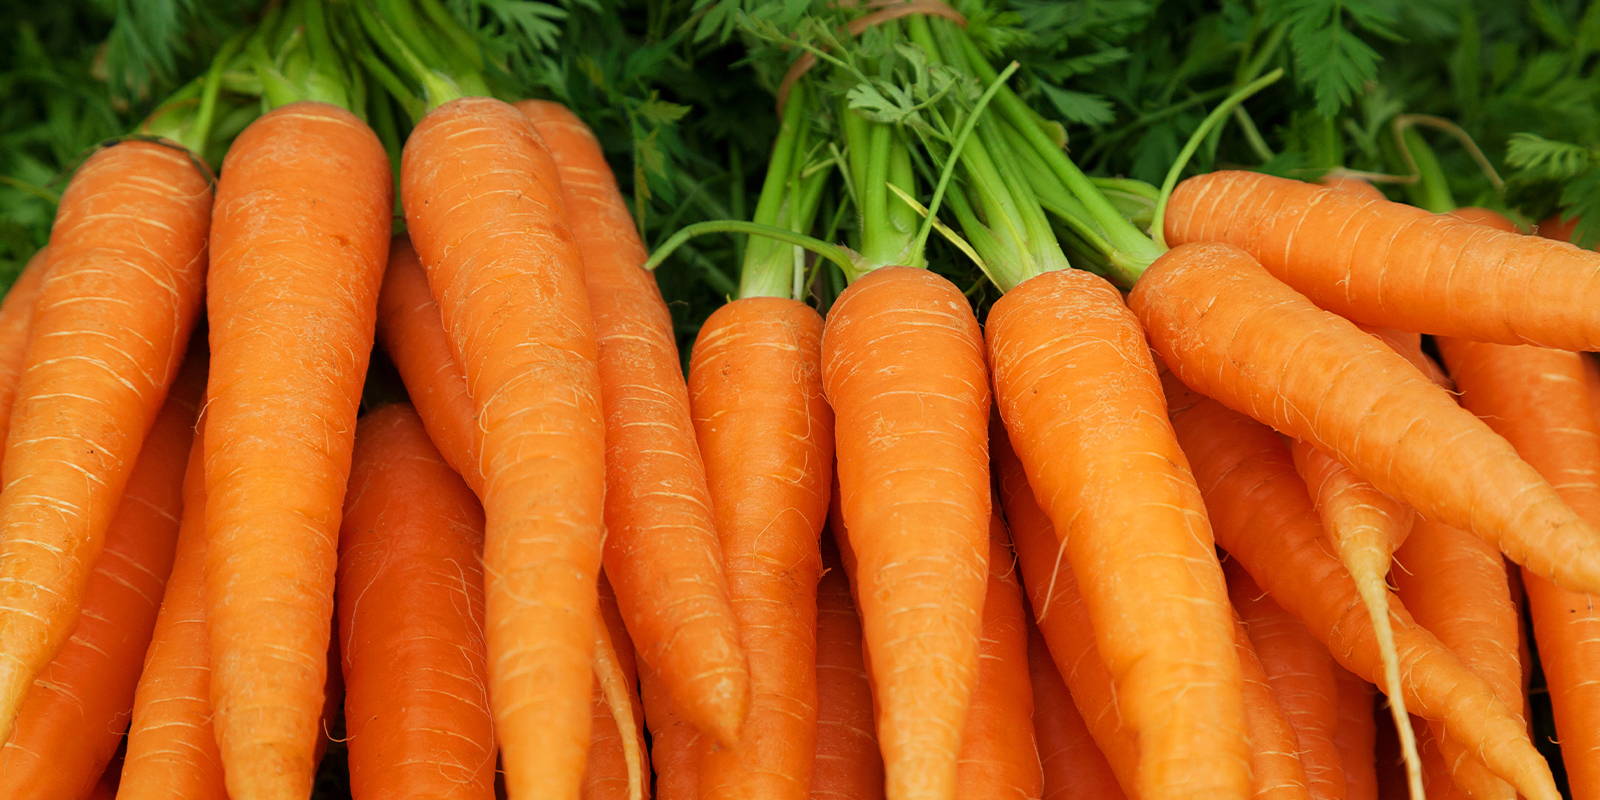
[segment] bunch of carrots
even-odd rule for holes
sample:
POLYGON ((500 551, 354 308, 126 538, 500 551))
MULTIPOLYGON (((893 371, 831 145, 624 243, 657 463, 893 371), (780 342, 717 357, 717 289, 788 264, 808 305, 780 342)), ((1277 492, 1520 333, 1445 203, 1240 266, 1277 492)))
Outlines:
MULTIPOLYGON (((1184 155, 1161 190, 1085 175, 946 5, 925 2, 841 7, 826 36, 783 43, 806 55, 779 87, 782 123, 751 219, 694 224, 649 254, 593 132, 559 102, 493 98, 493 76, 437 4, 291 2, 239 41, 158 121, 92 154, 70 179, 49 240, 0 305, 0 797, 309 799, 332 730, 341 727, 354 798, 765 800, 1517 798, 1600 797, 1600 364, 1600 256, 1484 209, 1407 206, 1346 175, 1311 183, 1238 170, 1181 177, 1184 155), (702 325, 685 364, 654 269, 690 236, 749 233, 736 293, 702 325), (940 76, 903 116, 863 111, 851 89, 909 68, 940 76), (1557 719, 1561 783, 1529 733, 1528 681, 1535 650, 1557 719), (998 296, 981 323, 967 292, 939 273, 935 232, 980 269, 998 296), (225 76, 253 69, 263 112, 219 142, 225 76), (386 92, 416 119, 397 154, 359 113, 368 90, 386 92), (373 49, 358 65, 332 43, 358 35, 373 49), (404 393, 372 390, 391 363, 404 393)), ((1275 72, 1245 83, 1195 131, 1191 152, 1275 72)))

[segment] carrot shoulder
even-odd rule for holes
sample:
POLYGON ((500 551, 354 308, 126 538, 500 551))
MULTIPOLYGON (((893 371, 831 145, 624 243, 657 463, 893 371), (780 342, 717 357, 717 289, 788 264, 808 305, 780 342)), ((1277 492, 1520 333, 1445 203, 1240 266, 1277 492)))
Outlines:
MULTIPOLYGON (((1595 416, 1600 400, 1593 390, 1591 355, 1536 348, 1499 346, 1440 339, 1441 349, 1462 394, 1463 404, 1508 438, 1518 451, 1557 486, 1563 497, 1586 518, 1600 524, 1600 419, 1595 416)), ((1600 763, 1594 756, 1600 749, 1600 615, 1595 596, 1568 591, 1524 570, 1523 577, 1539 657, 1554 710, 1557 734, 1572 795, 1583 800, 1600 797, 1600 763)), ((1513 688, 1508 665, 1498 678, 1520 697, 1520 680, 1513 688)), ((1503 665, 1517 653, 1486 652, 1503 665)), ((1500 636, 1497 643, 1515 648, 1515 640, 1500 636)))
POLYGON ((1138 322, 1109 282, 1078 269, 1043 273, 1006 292, 993 306, 986 329, 998 408, 1039 504, 1048 513, 1090 613, 1097 649, 1114 676, 1119 702, 1142 745, 1138 795, 1146 797, 1242 798, 1249 791, 1248 758, 1242 738, 1243 710, 1227 595, 1200 495, 1167 419, 1159 378, 1138 322))
POLYGON ((990 496, 987 443, 990 400, 981 333, 965 296, 948 280, 922 269, 883 266, 852 283, 829 310, 822 341, 824 387, 837 417, 835 430, 841 499, 849 546, 860 569, 855 575, 878 710, 878 731, 889 800, 953 797, 961 735, 975 679, 986 573, 990 496))
POLYGON ((486 688, 486 647, 483 639, 482 512, 475 497, 439 456, 411 408, 396 403, 368 413, 359 423, 340 542, 338 610, 351 788, 358 797, 418 796, 485 799, 494 797, 495 746, 486 688))
POLYGON ((789 299, 754 297, 732 301, 711 314, 696 338, 689 367, 690 400, 734 605, 750 667, 753 694, 750 715, 734 747, 706 744, 699 769, 702 798, 804 798, 812 787, 811 773, 817 747, 816 594, 821 567, 818 542, 828 514, 833 456, 833 413, 823 397, 821 371, 822 320, 810 306, 789 299))
POLYGON ((1511 344, 1526 343, 1577 350, 1600 349, 1600 255, 1563 242, 1511 233, 1399 203, 1372 199, 1303 182, 1241 171, 1221 171, 1186 179, 1173 191, 1165 219, 1166 239, 1174 245, 1212 241, 1240 247, 1259 259, 1266 269, 1325 308, 1355 321, 1401 329, 1511 344))
POLYGON ((1569 508, 1551 486, 1504 441, 1397 353, 1340 317, 1322 310, 1263 270, 1247 253, 1227 245, 1181 245, 1162 256, 1134 288, 1130 300, 1162 358, 1186 384, 1289 435, 1330 452, 1380 490, 1428 516, 1468 530, 1492 542, 1515 561, 1568 587, 1600 589, 1600 533, 1569 508))
MULTIPOLYGON (((1164 376, 1175 428, 1197 476, 1219 543, 1282 608, 1301 620, 1343 666, 1370 682, 1382 670, 1376 637, 1350 577, 1329 550, 1302 481, 1295 474, 1285 441, 1273 432, 1164 376)), ((1530 798, 1554 800, 1558 796, 1547 764, 1534 748, 1518 715, 1498 699, 1491 685, 1467 667, 1390 598, 1397 648, 1408 704, 1419 714, 1444 721, 1451 735, 1483 755, 1489 766, 1530 798)))
POLYGON ((210 184, 187 152, 169 144, 133 140, 99 150, 78 169, 60 201, 10 416, 0 486, 0 612, 0 742, 7 737, 28 687, 71 633, 90 572, 142 444, 178 370, 200 307, 211 200, 210 184))
POLYGON ((328 668, 338 530, 354 438, 357 409, 373 338, 376 299, 389 241, 390 171, 382 145, 366 125, 344 109, 317 103, 293 103, 259 117, 235 140, 224 162, 213 228, 208 309, 213 360, 206 401, 207 548, 206 587, 215 729, 230 794, 238 799, 300 796, 310 791, 328 668))
POLYGON ((605 441, 595 338, 583 281, 582 259, 567 227, 556 165, 527 118, 508 103, 470 96, 430 111, 411 134, 402 157, 402 194, 412 241, 425 268, 451 348, 466 377, 481 440, 486 524, 487 625, 491 700, 511 795, 569 797, 578 794, 588 742, 605 474, 605 441))
POLYGON ((13 735, 0 750, 0 797, 81 799, 89 794, 119 747, 133 702, 141 664, 156 621, 165 582, 172 565, 182 505, 184 477, 204 374, 203 357, 186 367, 146 439, 107 534, 107 542, 90 575, 79 619, 70 637, 32 687, 22 707, 13 735))

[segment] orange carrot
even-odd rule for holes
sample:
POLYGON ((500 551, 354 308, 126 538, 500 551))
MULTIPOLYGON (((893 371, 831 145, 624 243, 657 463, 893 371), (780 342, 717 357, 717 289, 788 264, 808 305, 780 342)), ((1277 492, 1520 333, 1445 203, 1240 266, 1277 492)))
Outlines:
POLYGON ((1292 729, 1311 798, 1344 798, 1347 792, 1339 752, 1334 740, 1338 722, 1336 666, 1325 648, 1298 621, 1265 595, 1235 560, 1227 565, 1230 596, 1263 668, 1272 693, 1292 729))
POLYGON ((1159 379, 1140 326, 1114 287, 1101 278, 1076 269, 1043 273, 1006 292, 991 310, 986 330, 998 408, 1041 506, 1047 511, 1089 611, 1097 649, 1114 676, 1119 703, 1141 743, 1138 795, 1144 797, 1243 797, 1249 788, 1248 757, 1243 740, 1243 709, 1227 597, 1200 496, 1167 420, 1159 379))
MULTIPOLYGON (((739 636, 750 624, 735 619, 712 509, 713 504, 690 416, 690 405, 670 314, 651 273, 641 268, 648 256, 595 136, 570 110, 555 102, 532 100, 517 103, 549 147, 557 167, 568 221, 580 255, 597 341, 601 396, 606 423, 605 566, 639 655, 665 679, 680 711, 727 746, 736 743, 751 702, 751 677, 739 636)), ((795 632, 806 642, 812 638, 808 629, 795 632)), ((714 785, 722 776, 706 773, 714 785)), ((798 792, 807 784, 799 774, 798 792)), ((809 753, 807 742, 796 746, 809 753)))
POLYGON ((1268 271, 1330 311, 1358 322, 1484 341, 1537 344, 1574 349, 1600 349, 1599 291, 1600 255, 1543 238, 1510 233, 1398 203, 1370 199, 1307 183, 1248 172, 1220 171, 1187 179, 1175 188, 1166 211, 1164 230, 1169 244, 1212 242, 1239 247, 1256 257, 1268 271))
POLYGON ((1080 715, 1111 768, 1125 796, 1136 797, 1139 754, 1138 738, 1120 711, 1110 670, 1097 651, 1086 605, 1078 589, 1074 571, 1064 564, 1063 548, 1027 482, 1023 470, 1006 437, 997 431, 992 443, 999 486, 998 493, 1015 547, 1025 587, 1039 630, 1080 715))
POLYGON ((481 498, 484 489, 479 450, 479 433, 474 425, 473 406, 465 378, 450 349, 437 306, 429 290, 427 276, 408 238, 398 235, 392 240, 378 305, 377 338, 396 365, 410 399, 440 455, 481 498))
POLYGON ((567 228, 557 167, 529 120, 514 107, 493 99, 468 97, 449 102, 431 111, 410 134, 402 158, 403 201, 413 244, 426 270, 452 350, 467 379, 481 441, 486 525, 487 624, 491 699, 511 796, 571 797, 579 793, 588 743, 605 475, 605 438, 595 337, 584 286, 582 258, 567 228))
POLYGON ((874 732, 873 700, 864 659, 861 622, 855 609, 848 581, 831 544, 824 543, 826 569, 817 588, 817 654, 816 659, 818 716, 815 760, 809 796, 813 800, 875 800, 884 796, 884 768, 874 732))
POLYGON ((1379 489, 1425 515, 1468 530, 1493 542, 1515 561, 1568 587, 1600 589, 1600 533, 1571 510, 1543 478, 1485 425, 1457 406, 1450 394, 1419 373, 1406 359, 1343 319, 1320 309, 1268 274, 1245 253, 1227 245, 1185 245, 1167 252, 1142 278, 1130 297, 1157 351, 1185 383, 1286 433, 1330 452, 1379 489))
POLYGON ((11 409, 0 486, 0 588, 0 742, 6 739, 32 682, 71 634, 91 571, 143 441, 180 366, 200 306, 211 201, 209 182, 189 153, 170 143, 127 141, 99 150, 78 169, 61 199, 11 409))
POLYGON ((1335 677, 1337 686, 1338 726, 1334 736, 1344 774, 1347 800, 1377 800, 1378 794, 1375 764, 1375 745, 1376 729, 1373 704, 1373 686, 1345 669, 1335 666, 1335 677))
MULTIPOLYGON (((1327 547, 1304 486, 1295 473, 1282 436, 1191 391, 1169 376, 1164 376, 1175 429, 1199 481, 1219 542, 1278 604, 1302 621, 1345 668, 1370 681, 1382 670, 1376 640, 1352 580, 1327 547)), ((1444 721, 1450 735, 1481 754, 1491 768, 1532 800, 1554 800, 1558 797, 1547 764, 1534 748, 1518 715, 1498 699, 1492 686, 1475 674, 1391 599, 1390 603, 1407 702, 1419 714, 1444 721)))
POLYGON ((184 476, 204 374, 204 358, 195 358, 185 367, 148 434, 107 533, 105 546, 90 575, 81 613, 69 639, 41 674, 24 701, 13 735, 0 750, 0 797, 76 800, 89 796, 121 743, 133 701, 140 665, 154 627, 165 582, 171 569, 182 504, 184 476))
POLYGON ((1428 800, 1475 800, 1479 798, 1504 797, 1515 798, 1515 792, 1504 794, 1509 789, 1503 782, 1489 794, 1479 794, 1465 791, 1452 776, 1450 764, 1441 749, 1441 743, 1431 727, 1425 725, 1425 720, 1417 720, 1417 731, 1418 747, 1422 762, 1425 791, 1428 800))
POLYGON ((1311 796, 1305 768, 1299 755, 1296 733, 1273 691, 1265 669, 1250 640, 1245 624, 1236 618, 1236 645, 1240 660, 1246 711, 1246 738, 1251 754, 1252 799, 1257 800, 1309 800, 1311 796))
POLYGON ((205 518, 205 476, 203 466, 203 433, 197 433, 184 479, 182 514, 174 562, 138 682, 118 798, 122 800, 225 800, 223 773, 211 725, 210 676, 204 608, 205 518))
POLYGON ((234 142, 225 159, 216 203, 208 304, 213 360, 208 392, 206 449, 207 505, 206 595, 215 731, 230 795, 238 799, 304 797, 311 790, 320 712, 325 703, 338 529, 350 460, 356 413, 373 337, 376 301, 390 235, 390 168, 379 139, 353 114, 331 105, 303 102, 282 106, 255 120, 234 142))
POLYGON ((698 763, 704 736, 697 728, 675 712, 660 680, 645 664, 639 663, 641 697, 650 734, 650 759, 655 775, 655 797, 659 800, 695 800, 699 793, 698 763))
POLYGON ((1004 524, 997 515, 992 518, 989 557, 989 582, 983 608, 983 629, 977 680, 961 746, 956 798, 1038 798, 1043 791, 1042 767, 1032 724, 1034 709, 1028 669, 1027 623, 1015 559, 1004 524))
POLYGON ((885 761, 887 796, 892 800, 953 796, 961 736, 976 674, 986 567, 990 493, 988 463, 989 390, 980 330, 965 296, 947 280, 922 268, 882 267, 853 282, 830 309, 821 342, 825 393, 837 416, 835 431, 842 505, 850 549, 860 568, 855 577, 878 707, 877 729, 885 761))
POLYGON ((474 495, 435 451, 414 411, 397 403, 367 413, 359 423, 340 541, 338 607, 351 791, 361 797, 494 798, 495 745, 486 689, 486 647, 483 639, 482 512, 474 495))
POLYGON ((1363 178, 1348 174, 1341 174, 1336 171, 1324 176, 1319 182, 1323 186, 1330 189, 1346 192, 1365 200, 1378 200, 1387 201, 1387 196, 1380 190, 1363 178))
MULTIPOLYGON (((615 595, 603 576, 599 582, 600 616, 607 632, 606 641, 616 661, 616 676, 621 684, 618 688, 627 695, 628 713, 632 723, 626 737, 619 732, 618 715, 606 696, 604 687, 597 685, 592 706, 592 732, 581 797, 587 800, 649 800, 649 767, 643 761, 646 745, 643 726, 644 716, 637 689, 638 671, 634 650, 625 630, 615 595), (639 762, 630 765, 630 751, 639 762)), ((597 673, 597 683, 603 682, 597 673)))
POLYGON ((812 788, 811 772, 816 750, 816 588, 821 569, 818 542, 829 509, 833 435, 833 416, 822 394, 821 357, 822 320, 808 305, 788 299, 754 297, 735 300, 714 312, 702 327, 694 346, 688 373, 691 404, 737 618, 750 664, 753 695, 750 716, 735 747, 706 746, 699 767, 701 798, 804 798, 812 788))
POLYGON ((1028 652, 1034 711, 1033 717, 1034 733, 1041 761, 1043 780, 1042 800, 1072 800, 1076 798, 1096 798, 1100 800, 1126 800, 1109 764, 1091 736, 1069 693, 1038 629, 1030 625, 1028 652))
MULTIPOLYGON (((1600 524, 1600 421, 1595 416, 1600 406, 1585 374, 1595 368, 1587 355, 1536 348, 1496 346, 1445 339, 1438 342, 1468 409, 1484 418, 1556 486, 1564 498, 1587 519, 1600 524)), ((1600 764, 1593 755, 1600 750, 1600 616, 1594 596, 1568 592, 1525 570, 1523 577, 1539 655, 1555 714, 1556 728, 1573 797, 1584 800, 1600 797, 1600 764)), ((1501 663, 1516 654, 1495 653, 1501 663)), ((1499 680, 1512 683, 1505 674, 1499 680)))
POLYGON ((1538 223, 1535 231, 1537 235, 1559 241, 1570 242, 1575 232, 1579 221, 1578 217, 1564 218, 1558 214, 1550 217, 1538 223))
POLYGON ((13 404, 28 344, 36 302, 44 282, 49 250, 48 246, 36 252, 29 260, 0 303, 0 444, 6 441, 13 404))
POLYGON ((1517 233, 1521 232, 1516 224, 1504 215, 1491 209, 1478 207, 1461 207, 1452 211, 1447 215, 1458 220, 1490 227, 1504 232, 1517 233))

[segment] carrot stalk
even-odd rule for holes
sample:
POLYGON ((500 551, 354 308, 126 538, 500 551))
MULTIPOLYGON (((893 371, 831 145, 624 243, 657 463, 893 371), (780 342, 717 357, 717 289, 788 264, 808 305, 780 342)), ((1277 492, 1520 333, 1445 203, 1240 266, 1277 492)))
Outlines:
MULTIPOLYGON (((1510 347, 1443 339, 1438 342, 1467 408, 1482 417, 1555 485, 1563 498, 1585 518, 1600 524, 1600 422, 1596 416, 1600 398, 1594 391, 1594 363, 1584 354, 1527 347, 1510 347)), ((1572 795, 1576 798, 1600 798, 1600 764, 1593 756, 1600 748, 1600 613, 1594 596, 1567 591, 1525 570, 1522 574, 1539 655, 1555 715, 1556 730, 1572 795)), ((1502 665, 1516 653, 1493 653, 1502 665)), ((1510 677, 1497 674, 1510 690, 1510 677)), ((1503 647, 1508 640, 1499 637, 1496 643, 1503 647)))
POLYGON ((120 744, 133 703, 140 666, 154 629, 165 582, 171 569, 181 513, 185 467, 190 450, 199 395, 204 382, 204 358, 196 358, 186 366, 150 430, 107 533, 106 545, 91 571, 81 613, 71 635, 29 691, 12 736, 0 750, 0 796, 11 798, 56 798, 75 800, 89 796, 120 744))
POLYGON ((986 329, 998 408, 1036 496, 1048 514, 1091 616, 1097 650, 1113 674, 1121 708, 1141 745, 1139 797, 1243 797, 1249 788, 1248 757, 1243 740, 1243 709, 1227 594, 1198 491, 1166 418, 1159 379, 1138 323, 1110 283, 1080 270, 1041 273, 1006 292, 993 306, 986 329))
POLYGON ((213 362, 207 398, 206 601, 215 731, 230 796, 239 799, 304 797, 311 789, 326 689, 339 523, 351 457, 357 409, 372 343, 377 295, 389 241, 390 171, 382 144, 356 116, 336 106, 300 101, 258 117, 234 142, 226 156, 216 204, 208 305, 213 362))
POLYGON ((127 141, 97 151, 76 171, 59 205, 10 412, 0 492, 0 742, 7 738, 29 687, 72 632, 91 571, 139 451, 181 363, 200 304, 212 199, 208 181, 189 153, 170 143, 127 141))
POLYGON ((1322 310, 1267 273, 1248 254, 1228 245, 1183 245, 1168 252, 1146 273, 1129 297, 1156 349, 1184 383, 1293 437, 1315 445, 1340 459, 1375 487, 1425 515, 1468 530, 1492 542, 1515 561, 1570 588, 1600 588, 1600 533, 1569 508, 1552 487, 1503 440, 1399 355, 1347 321, 1322 310))
POLYGON ((486 647, 483 639, 482 514, 475 497, 438 455, 413 410, 397 403, 367 413, 359 423, 340 544, 338 609, 351 789, 358 796, 431 796, 486 799, 494 796, 495 745, 486 689, 486 647))
POLYGON ((557 166, 529 120, 514 107, 488 98, 466 97, 431 110, 410 135, 402 159, 403 202, 414 246, 426 271, 452 351, 465 374, 480 438, 484 491, 490 693, 511 796, 576 796, 588 743, 605 474, 605 440, 595 338, 583 281, 582 258, 567 228, 557 166))
POLYGON ((950 797, 954 791, 960 742, 975 679, 985 584, 990 497, 987 443, 989 394, 981 334, 964 295, 948 280, 922 269, 883 266, 852 282, 831 308, 821 341, 825 393, 837 416, 835 431, 842 505, 849 546, 860 569, 855 575, 877 704, 877 725, 889 800, 950 797))
MULTIPOLYGON (((1294 472, 1286 443, 1268 429, 1188 389, 1169 375, 1164 377, 1175 429, 1198 479, 1219 542, 1278 604, 1303 622, 1345 668, 1370 681, 1382 670, 1375 634, 1351 578, 1329 550, 1303 483, 1294 472)), ((1449 734, 1482 755, 1489 767, 1532 800, 1554 800, 1558 797, 1548 765, 1534 748, 1518 715, 1499 700, 1492 686, 1472 671, 1391 599, 1390 604, 1407 703, 1421 715, 1444 721, 1449 734)))
POLYGON ((1398 203, 1371 200, 1343 191, 1256 173, 1221 171, 1184 180, 1171 195, 1164 226, 1168 243, 1218 242, 1241 248, 1257 258, 1267 270, 1330 311, 1356 321, 1400 329, 1510 344, 1525 343, 1572 349, 1600 349, 1600 304, 1594 286, 1600 286, 1600 255, 1565 243, 1502 231, 1398 203))
POLYGON ((753 693, 751 714, 733 747, 706 746, 699 765, 700 795, 705 798, 804 798, 810 790, 816 742, 816 588, 821 569, 818 542, 829 509, 834 418, 822 394, 821 357, 822 320, 801 302, 775 297, 749 297, 726 304, 711 315, 696 338, 689 367, 690 400, 736 613, 750 666, 753 693))

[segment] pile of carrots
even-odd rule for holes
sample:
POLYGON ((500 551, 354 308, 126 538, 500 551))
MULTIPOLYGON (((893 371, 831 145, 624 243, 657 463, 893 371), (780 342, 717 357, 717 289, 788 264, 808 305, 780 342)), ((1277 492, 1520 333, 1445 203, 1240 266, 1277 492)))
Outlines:
MULTIPOLYGON (((1600 797, 1600 364, 1600 254, 1531 233, 1479 208, 1440 215, 1391 201, 1360 181, 1312 183, 1231 170, 1189 177, 1173 190, 1131 281, 1048 265, 1008 277, 982 325, 964 291, 916 261, 878 263, 872 241, 844 256, 849 284, 823 314, 788 289, 743 291, 705 321, 684 364, 647 252, 596 138, 564 105, 461 94, 424 112, 395 167, 372 128, 337 102, 301 98, 261 114, 232 141, 216 177, 184 143, 136 137, 100 148, 71 177, 50 237, 0 307, 0 798, 311 798, 320 760, 340 725, 354 798, 765 800, 1518 798, 1557 800, 1559 781, 1528 730, 1528 679, 1536 649, 1555 714, 1568 797, 1600 797), (399 373, 406 399, 363 400, 375 346, 399 373)), ((977 129, 982 155, 1004 168, 1003 129, 977 129)))

